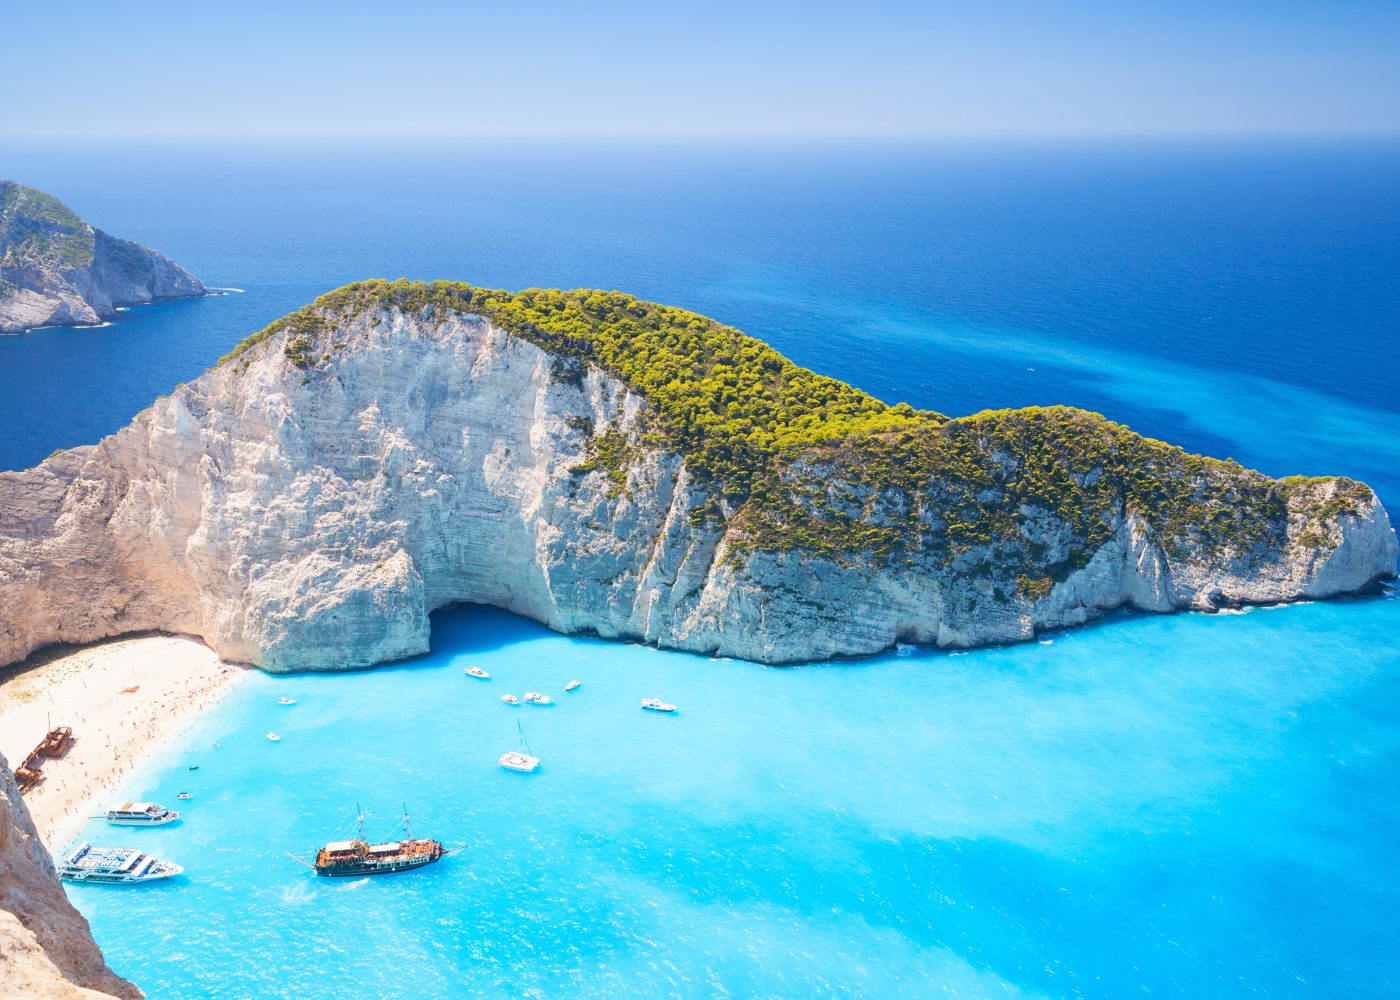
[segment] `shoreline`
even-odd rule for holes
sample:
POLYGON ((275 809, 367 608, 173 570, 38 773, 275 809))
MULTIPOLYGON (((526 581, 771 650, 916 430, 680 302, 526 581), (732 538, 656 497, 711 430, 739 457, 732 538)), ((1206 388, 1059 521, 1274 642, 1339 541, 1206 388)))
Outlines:
POLYGON ((187 636, 156 634, 116 639, 35 657, 32 665, 24 664, 0 683, 0 751, 14 770, 54 726, 71 726, 75 741, 63 758, 43 760, 44 779, 23 796, 45 847, 56 855, 107 801, 119 784, 165 749, 254 670, 249 666, 224 662, 202 642, 187 636))

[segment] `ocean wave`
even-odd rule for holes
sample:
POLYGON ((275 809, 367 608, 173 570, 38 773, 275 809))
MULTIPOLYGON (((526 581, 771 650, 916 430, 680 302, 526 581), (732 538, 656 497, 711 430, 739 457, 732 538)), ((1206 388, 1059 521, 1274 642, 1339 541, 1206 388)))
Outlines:
POLYGON ((111 321, 107 321, 97 324, 75 326, 71 329, 85 330, 106 328, 114 325, 111 321))

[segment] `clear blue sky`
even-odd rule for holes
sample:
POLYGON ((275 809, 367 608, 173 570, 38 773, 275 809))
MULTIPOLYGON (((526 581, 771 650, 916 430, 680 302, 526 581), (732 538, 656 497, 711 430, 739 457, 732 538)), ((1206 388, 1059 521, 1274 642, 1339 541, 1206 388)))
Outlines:
POLYGON ((88 1, 73 3, 12 3, 0 17, 7 88, 0 138, 208 137, 737 136, 990 136, 1326 133, 1400 134, 1400 0, 1157 0, 963 0, 807 2, 562 3, 549 0, 345 2, 125 3, 88 1))

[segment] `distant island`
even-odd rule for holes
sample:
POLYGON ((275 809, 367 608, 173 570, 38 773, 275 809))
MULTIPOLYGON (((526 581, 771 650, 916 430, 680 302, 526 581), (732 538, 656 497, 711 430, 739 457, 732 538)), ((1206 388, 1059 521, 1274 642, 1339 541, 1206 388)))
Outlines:
POLYGON ((427 652, 431 610, 460 600, 500 606, 560 630, 777 664, 875 653, 902 642, 954 647, 1021 641, 1124 607, 1159 613, 1352 594, 1394 574, 1397 544, 1385 510, 1367 485, 1338 477, 1272 479, 1230 461, 1191 455, 1086 411, 1063 407, 991 411, 960 418, 883 402, 844 383, 796 366, 762 342, 694 313, 600 290, 496 292, 463 284, 368 281, 338 289, 248 338, 205 375, 159 401, 101 444, 58 452, 36 468, 0 478, 0 664, 43 646, 155 629, 201 636, 220 656, 277 670, 358 668, 427 652))
POLYGON ((95 325, 116 316, 117 308, 167 299, 204 295, 207 291, 198 278, 159 252, 95 229, 54 196, 12 181, 0 181, 0 333, 18 333, 39 327, 95 325))

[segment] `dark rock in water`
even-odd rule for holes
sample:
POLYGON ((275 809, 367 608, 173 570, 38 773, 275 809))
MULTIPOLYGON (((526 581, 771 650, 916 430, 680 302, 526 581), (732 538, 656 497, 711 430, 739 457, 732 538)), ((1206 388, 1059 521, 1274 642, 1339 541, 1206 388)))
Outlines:
POLYGON ((11 181, 0 181, 0 333, 16 333, 42 326, 96 324, 115 316, 118 307, 206 294, 206 289, 199 279, 157 251, 112 236, 87 224, 62 202, 45 193, 11 181))

